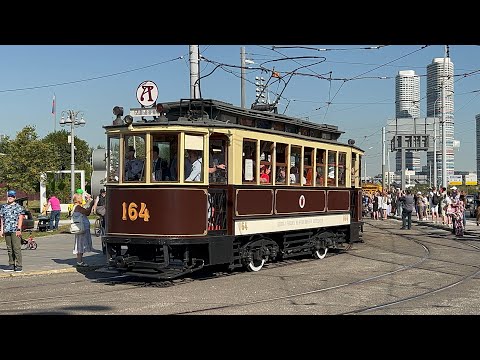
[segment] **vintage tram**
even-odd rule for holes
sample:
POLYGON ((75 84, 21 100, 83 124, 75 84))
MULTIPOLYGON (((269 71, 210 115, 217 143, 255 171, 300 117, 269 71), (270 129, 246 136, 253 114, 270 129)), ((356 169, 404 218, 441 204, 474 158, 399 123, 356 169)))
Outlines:
POLYGON ((363 152, 350 140, 344 144, 337 141, 342 133, 336 126, 312 123, 273 112, 240 108, 218 100, 198 99, 183 99, 143 109, 131 109, 131 115, 124 116, 122 107, 113 108, 118 118, 105 128, 107 139, 107 178, 105 184, 107 195, 106 230, 102 240, 105 244, 108 265, 126 273, 163 279, 171 279, 207 266, 222 265, 229 269, 244 267, 250 271, 258 271, 268 262, 308 254, 322 260, 330 248, 340 249, 360 238, 362 219, 360 174, 363 152), (143 116, 140 121, 134 121, 132 115, 143 116))

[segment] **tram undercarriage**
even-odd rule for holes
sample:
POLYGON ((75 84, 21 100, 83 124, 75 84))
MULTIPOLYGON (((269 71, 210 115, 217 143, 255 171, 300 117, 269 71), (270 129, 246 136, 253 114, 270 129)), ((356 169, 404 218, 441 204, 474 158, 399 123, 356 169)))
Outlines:
POLYGON ((157 239, 110 237, 105 238, 109 266, 130 275, 163 279, 174 279, 212 265, 226 265, 226 269, 231 270, 242 267, 249 271, 260 271, 267 262, 273 262, 299 256, 310 255, 318 259, 325 258, 329 249, 349 249, 345 244, 350 244, 357 239, 352 238, 352 234, 358 233, 359 224, 354 224, 347 226, 306 230, 300 231, 278 232, 235 237, 222 234, 193 239, 157 239))

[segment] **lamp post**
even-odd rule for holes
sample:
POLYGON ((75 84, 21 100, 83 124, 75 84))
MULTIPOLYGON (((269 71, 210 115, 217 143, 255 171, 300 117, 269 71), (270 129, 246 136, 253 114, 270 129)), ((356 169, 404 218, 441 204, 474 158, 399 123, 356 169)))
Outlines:
POLYGON ((70 125, 70 133, 71 155, 71 196, 73 196, 75 192, 75 156, 74 151, 75 153, 74 138, 74 128, 77 126, 84 126, 86 122, 83 117, 84 114, 83 111, 65 110, 61 112, 61 117, 60 124, 62 127, 66 125, 70 125), (80 120, 77 119, 80 115, 80 120))

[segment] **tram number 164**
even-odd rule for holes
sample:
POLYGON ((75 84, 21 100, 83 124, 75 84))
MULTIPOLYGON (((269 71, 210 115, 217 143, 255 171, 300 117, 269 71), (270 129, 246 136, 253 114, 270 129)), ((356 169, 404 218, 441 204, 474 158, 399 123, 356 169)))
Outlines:
POLYGON ((125 221, 129 220, 133 221, 137 220, 137 218, 143 219, 143 221, 148 222, 149 220, 150 214, 149 216, 149 211, 145 203, 140 203, 140 211, 136 210, 138 209, 138 205, 136 203, 132 202, 128 205, 128 210, 126 202, 122 202, 122 220, 125 221), (127 213, 128 215, 128 220, 127 217, 127 213))

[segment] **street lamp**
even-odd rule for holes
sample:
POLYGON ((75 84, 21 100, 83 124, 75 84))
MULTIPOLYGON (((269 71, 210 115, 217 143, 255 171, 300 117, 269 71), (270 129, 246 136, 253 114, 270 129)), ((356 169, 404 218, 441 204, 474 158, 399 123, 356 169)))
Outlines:
POLYGON ((61 112, 61 117, 60 124, 62 127, 66 125, 70 125, 70 133, 71 155, 71 196, 73 197, 75 190, 75 158, 74 151, 75 153, 74 138, 74 128, 77 126, 84 126, 86 123, 83 117, 84 115, 83 111, 65 110, 61 112), (80 115, 80 120, 77 119, 80 115))

